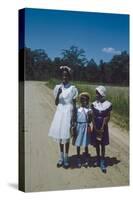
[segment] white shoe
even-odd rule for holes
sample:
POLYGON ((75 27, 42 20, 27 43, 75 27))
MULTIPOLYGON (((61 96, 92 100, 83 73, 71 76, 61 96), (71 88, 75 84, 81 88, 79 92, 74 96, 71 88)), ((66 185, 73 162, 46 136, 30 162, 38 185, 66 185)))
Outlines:
POLYGON ((64 159, 64 163, 63 167, 66 169, 68 169, 70 165, 68 157, 65 157, 64 159))
POLYGON ((81 168, 82 164, 81 163, 81 159, 79 157, 77 160, 77 164, 78 168, 81 168))

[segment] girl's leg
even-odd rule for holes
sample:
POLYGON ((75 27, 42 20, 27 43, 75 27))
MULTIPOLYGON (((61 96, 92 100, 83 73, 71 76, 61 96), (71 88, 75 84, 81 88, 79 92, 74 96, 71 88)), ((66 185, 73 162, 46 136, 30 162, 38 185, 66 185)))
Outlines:
POLYGON ((60 143, 60 152, 64 152, 64 145, 60 143))
POLYGON ((100 146, 99 142, 96 142, 96 150, 97 158, 100 158, 100 146))
POLYGON ((100 144, 97 140, 96 142, 96 153, 97 159, 95 164, 94 162, 94 166, 99 166, 100 164, 100 144))
POLYGON ((86 146, 85 149, 85 155, 87 158, 88 154, 88 146, 86 146))
POLYGON ((105 173, 106 173, 105 160, 105 145, 101 145, 101 160, 100 164, 101 170, 105 173))
POLYGON ((81 168, 81 164, 80 151, 80 146, 77 146, 77 164, 78 168, 81 168))
POLYGON ((101 145, 101 157, 104 161, 105 155, 105 145, 101 145))
POLYGON ((64 145, 60 143, 60 158, 63 162, 64 152, 64 145))
POLYGON ((88 152, 88 146, 86 146, 85 149, 85 156, 84 167, 86 167, 87 169, 89 161, 88 155, 89 157, 88 152))
POLYGON ((69 167, 68 155, 69 149, 69 142, 66 142, 68 143, 64 144, 65 149, 64 158, 64 167, 67 168, 69 167))
POLYGON ((68 141, 65 145, 65 153, 68 154, 69 150, 69 143, 68 141))
POLYGON ((77 155, 80 159, 80 148, 81 147, 77 146, 77 155))
POLYGON ((63 161, 64 151, 64 145, 60 143, 59 142, 60 155, 58 163, 57 162, 57 167, 61 167, 63 165, 63 161))
POLYGON ((69 142, 68 142, 65 144, 64 145, 65 150, 63 151, 65 151, 64 154, 64 159, 68 160, 68 156, 69 148, 69 142))

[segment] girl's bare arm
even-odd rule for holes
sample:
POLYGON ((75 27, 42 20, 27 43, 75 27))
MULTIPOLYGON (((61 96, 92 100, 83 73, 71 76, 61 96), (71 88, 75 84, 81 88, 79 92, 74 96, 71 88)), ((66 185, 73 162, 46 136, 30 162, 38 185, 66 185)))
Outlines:
POLYGON ((55 105, 58 105, 59 103, 59 97, 62 92, 62 90, 63 89, 59 88, 55 101, 55 105))
POLYGON ((110 112, 108 112, 108 115, 104 118, 103 123, 101 128, 103 131, 104 128, 108 123, 110 119, 110 112))
POLYGON ((76 114, 77 110, 76 107, 76 99, 73 99, 73 104, 72 117, 72 126, 75 126, 76 124, 76 114))
POLYGON ((94 118, 94 114, 92 112, 92 123, 95 130, 97 130, 96 127, 94 118))

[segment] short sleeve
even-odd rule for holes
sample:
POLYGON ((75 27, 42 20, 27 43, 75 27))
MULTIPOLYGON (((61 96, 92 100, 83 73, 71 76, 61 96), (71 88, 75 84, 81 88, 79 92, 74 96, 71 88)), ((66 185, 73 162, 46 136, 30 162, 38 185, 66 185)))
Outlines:
POLYGON ((105 110, 108 112, 111 112, 112 110, 112 103, 106 100, 104 106, 105 106, 105 110))
POLYGON ((76 99, 78 95, 78 89, 74 86, 73 85, 72 90, 73 99, 76 99))
POLYGON ((56 98, 58 91, 60 87, 60 85, 56 85, 53 91, 54 97, 56 98))
POLYGON ((92 109, 90 107, 88 110, 88 114, 91 115, 92 113, 92 109))

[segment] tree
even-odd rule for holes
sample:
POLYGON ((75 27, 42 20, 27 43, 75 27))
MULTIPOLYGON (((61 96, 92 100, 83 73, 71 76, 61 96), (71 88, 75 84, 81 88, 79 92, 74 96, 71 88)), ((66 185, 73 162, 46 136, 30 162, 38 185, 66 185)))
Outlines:
POLYGON ((85 56, 85 51, 83 49, 79 49, 79 48, 75 46, 71 46, 68 50, 63 49, 61 55, 62 53, 63 58, 62 56, 62 60, 65 66, 66 65, 67 65, 72 68, 72 69, 74 73, 73 72, 73 77, 75 80, 79 80, 80 76, 79 75, 79 71, 81 67, 84 67, 87 62, 87 60, 85 56))
POLYGON ((119 55, 115 55, 111 60, 110 62, 112 70, 112 82, 116 84, 119 83, 127 84, 128 86, 129 82, 129 56, 127 52, 125 51, 123 52, 119 55))
POLYGON ((95 59, 90 59, 92 60, 88 61, 88 63, 86 67, 86 72, 87 80, 91 82, 98 82, 98 67, 95 61, 93 60, 95 59))
POLYGON ((20 80, 24 80, 24 78, 27 80, 47 80, 51 78, 60 78, 60 72, 59 67, 62 65, 67 65, 72 68, 73 72, 73 78, 74 80, 94 82, 99 82, 104 84, 108 83, 117 85, 119 84, 128 85, 129 83, 129 54, 125 51, 118 55, 114 55, 110 61, 105 63, 102 59, 99 64, 98 66, 96 62, 95 62, 93 58, 89 60, 86 59, 85 52, 84 50, 79 48, 75 46, 72 46, 68 49, 63 49, 61 53, 62 57, 56 57, 52 61, 48 56, 44 49, 40 49, 32 50, 31 49, 26 47, 22 49, 20 49, 19 54, 19 78, 20 80), (25 67, 25 73, 25 77, 23 75, 23 70, 25 67))
POLYGON ((26 46, 24 49, 25 63, 23 67, 25 66, 25 76, 26 80, 29 80, 34 79, 34 66, 33 68, 34 63, 32 51, 30 48, 26 48, 26 46))
POLYGON ((60 77, 60 72, 59 67, 63 65, 63 63, 60 57, 55 57, 52 63, 53 69, 53 77, 59 79, 60 77))
POLYGON ((37 81, 37 79, 42 80, 48 80, 50 78, 52 71, 52 63, 51 59, 50 59, 45 51, 46 50, 41 49, 37 49, 33 51, 32 52, 33 65, 34 71, 34 76, 37 81))
POLYGON ((105 68, 106 63, 103 62, 103 60, 100 60, 99 69, 99 81, 103 83, 103 85, 106 81, 105 68))

